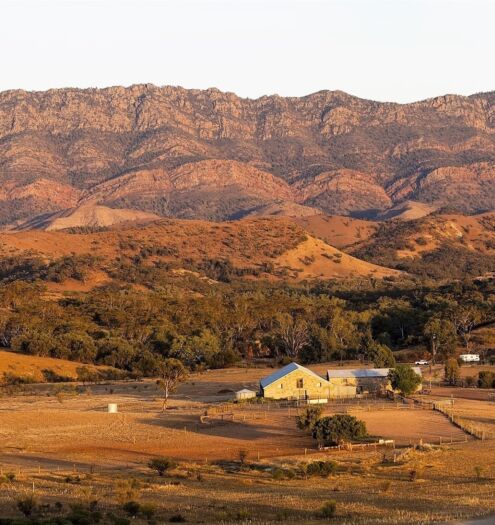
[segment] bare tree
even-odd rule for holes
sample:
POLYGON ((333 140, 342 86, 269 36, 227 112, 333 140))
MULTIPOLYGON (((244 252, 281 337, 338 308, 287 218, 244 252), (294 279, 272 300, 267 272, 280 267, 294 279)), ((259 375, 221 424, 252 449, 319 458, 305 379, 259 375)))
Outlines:
POLYGON ((472 336, 472 332, 476 325, 480 320, 480 314, 476 309, 469 305, 465 306, 461 306, 453 310, 450 316, 455 327, 457 333, 462 340, 467 352, 469 348, 472 336))
POLYGON ((177 389, 178 385, 186 379, 188 375, 187 369, 185 367, 182 362, 176 359, 171 358, 165 360, 159 364, 158 371, 159 379, 157 380, 157 384, 163 392, 163 400, 162 411, 165 411, 169 396, 172 393, 177 389))
POLYGON ((293 359, 297 358, 302 349, 309 344, 309 331, 306 321, 296 318, 295 319, 289 314, 277 316, 277 333, 286 355, 293 359))

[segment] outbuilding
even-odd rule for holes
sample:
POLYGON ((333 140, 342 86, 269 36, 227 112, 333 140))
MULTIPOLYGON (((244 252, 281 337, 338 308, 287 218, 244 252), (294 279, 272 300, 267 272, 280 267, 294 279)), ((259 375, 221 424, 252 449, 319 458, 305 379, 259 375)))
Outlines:
POLYGON ((235 393, 235 400, 240 401, 242 400, 251 399, 256 397, 256 392, 252 390, 246 389, 242 389, 236 392, 235 393))
MULTIPOLYGON (((354 388, 354 395, 366 393, 375 394, 384 393, 392 388, 388 376, 390 368, 359 368, 355 369, 333 369, 327 370, 327 379, 331 387, 332 397, 345 397, 339 394, 342 391, 347 398, 349 394, 354 388)), ((414 371, 421 376, 421 369, 418 367, 413 367, 414 371)))

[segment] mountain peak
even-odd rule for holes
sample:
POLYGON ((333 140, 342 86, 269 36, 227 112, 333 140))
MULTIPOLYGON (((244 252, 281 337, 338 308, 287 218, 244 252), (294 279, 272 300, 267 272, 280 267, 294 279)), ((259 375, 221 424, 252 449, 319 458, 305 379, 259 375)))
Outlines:
POLYGON ((375 217, 403 201, 412 200, 437 208, 452 204, 456 210, 469 213, 495 208, 495 98, 493 93, 463 97, 448 95, 410 104, 391 104, 365 100, 341 91, 321 91, 302 97, 267 96, 256 99, 242 98, 214 87, 206 90, 139 84, 128 87, 115 86, 102 89, 55 89, 42 92, 10 91, 0 94, 0 225, 74 207, 92 194, 100 197, 94 204, 136 209, 160 215, 221 220, 251 215, 258 210, 298 210, 306 215, 310 206, 318 212, 347 214, 362 217, 375 217), (46 192, 47 184, 35 185, 38 180, 48 181, 64 191, 46 192), (188 176, 177 177, 181 170, 188 176))

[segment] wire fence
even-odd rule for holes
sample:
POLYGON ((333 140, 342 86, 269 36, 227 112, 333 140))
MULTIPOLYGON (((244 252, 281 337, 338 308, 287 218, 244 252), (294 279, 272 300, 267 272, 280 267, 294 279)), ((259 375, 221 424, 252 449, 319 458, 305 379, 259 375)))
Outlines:
POLYGON ((495 439, 495 432, 478 426, 455 413, 450 400, 446 400, 433 403, 435 410, 445 415, 453 425, 476 438, 482 440, 491 439, 495 439))

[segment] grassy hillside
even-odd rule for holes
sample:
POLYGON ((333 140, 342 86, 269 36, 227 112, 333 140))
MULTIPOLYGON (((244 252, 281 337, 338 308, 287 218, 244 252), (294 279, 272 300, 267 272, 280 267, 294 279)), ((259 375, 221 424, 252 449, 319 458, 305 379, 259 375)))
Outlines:
POLYGON ((396 268, 413 274, 437 278, 459 279, 486 275, 495 271, 495 212, 472 216, 436 214, 410 221, 393 221, 380 223, 374 233, 368 238, 356 243, 347 250, 355 256, 377 264, 396 268))
POLYGON ((3 257, 0 261, 0 279, 39 278, 47 282, 64 283, 67 289, 84 291, 113 279, 136 283, 136 269, 148 274, 158 269, 165 271, 189 270, 216 280, 229 280, 233 277, 264 278, 274 280, 297 280, 309 278, 326 278, 356 276, 375 276, 382 277, 396 274, 395 271, 357 260, 320 240, 315 239, 300 226, 285 218, 271 218, 222 223, 198 221, 163 220, 144 225, 100 229, 92 233, 83 233, 79 230, 59 232, 29 231, 0 235, 0 247, 3 257))
POLYGON ((21 381, 30 382, 41 382, 53 380, 57 375, 59 380, 66 378, 69 380, 75 380, 78 376, 78 368, 85 367, 91 371, 108 370, 109 367, 96 366, 77 363, 77 362, 60 359, 27 355, 6 351, 0 350, 0 379, 5 379, 6 375, 11 378, 20 378, 21 381))

